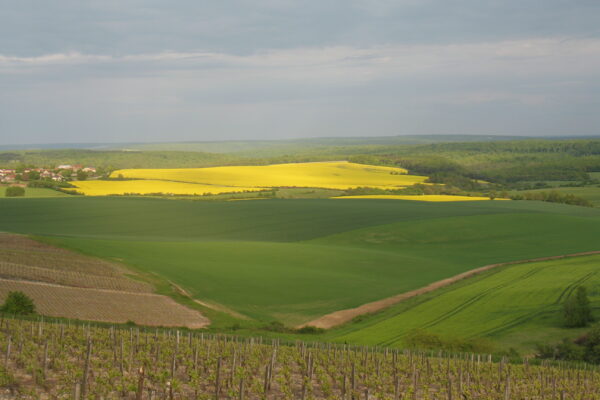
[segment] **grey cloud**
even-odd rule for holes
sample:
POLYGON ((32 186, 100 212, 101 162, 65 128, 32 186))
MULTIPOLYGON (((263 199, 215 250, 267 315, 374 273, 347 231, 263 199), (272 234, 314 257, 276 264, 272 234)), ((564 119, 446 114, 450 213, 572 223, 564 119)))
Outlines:
POLYGON ((264 49, 342 45, 365 46, 384 43, 441 43, 515 39, 525 37, 599 35, 598 21, 600 2, 593 0, 537 0, 509 1, 487 0, 422 0, 418 1, 388 0, 324 0, 311 2, 289 1, 259 1, 237 0, 209 1, 184 0, 164 1, 132 0, 127 2, 112 0, 69 0, 47 1, 25 0, 16 1, 2 0, 0 19, 0 52, 4 54, 31 55, 77 51, 84 53, 125 55, 154 52, 158 49, 177 51, 210 51, 245 54, 264 49))
POLYGON ((194 140, 429 133, 518 134, 598 134, 600 86, 600 1, 533 0, 513 1, 479 0, 323 0, 315 3, 286 0, 176 1, 140 0, 98 0, 16 1, 0 0, 0 143, 161 140, 194 140))

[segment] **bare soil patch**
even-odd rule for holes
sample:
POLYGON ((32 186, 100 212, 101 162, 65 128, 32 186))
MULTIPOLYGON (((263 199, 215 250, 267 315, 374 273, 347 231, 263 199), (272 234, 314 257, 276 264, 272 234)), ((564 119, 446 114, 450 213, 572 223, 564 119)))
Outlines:
POLYGON ((522 260, 486 265, 457 275, 449 278, 434 282, 424 287, 380 300, 364 304, 354 308, 342 310, 330 313, 311 321, 302 324, 298 328, 309 326, 324 329, 329 329, 341 325, 350 321, 357 316, 376 312, 416 296, 428 293, 433 291, 494 268, 511 265, 524 263, 545 261, 571 257, 600 254, 600 250, 587 252, 522 260))
POLYGON ((199 312, 177 303, 172 299, 166 296, 148 293, 134 293, 101 289, 79 288, 43 283, 0 279, 0 301, 4 301, 9 291, 22 291, 34 300, 38 313, 49 316, 117 323, 132 321, 139 325, 179 327, 184 326, 195 329, 207 326, 211 322, 199 312))

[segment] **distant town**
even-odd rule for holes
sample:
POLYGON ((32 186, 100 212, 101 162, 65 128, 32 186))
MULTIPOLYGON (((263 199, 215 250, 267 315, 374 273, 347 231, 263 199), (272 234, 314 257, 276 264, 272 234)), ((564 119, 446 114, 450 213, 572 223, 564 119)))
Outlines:
POLYGON ((0 183, 7 184, 15 184, 21 182, 44 180, 45 181, 64 182, 72 180, 85 180, 91 178, 97 178, 97 169, 93 167, 75 164, 75 165, 64 164, 66 165, 59 165, 54 168, 28 168, 24 167, 12 169, 0 169, 0 183))

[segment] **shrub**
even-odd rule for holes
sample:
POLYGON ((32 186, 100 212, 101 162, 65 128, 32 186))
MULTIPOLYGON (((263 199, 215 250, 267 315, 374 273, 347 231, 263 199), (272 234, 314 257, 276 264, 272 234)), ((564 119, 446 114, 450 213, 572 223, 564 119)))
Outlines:
POLYGON ((236 331, 242 328, 240 324, 239 323, 235 323, 230 326, 229 327, 230 330, 235 331, 236 331))
POLYGON ((588 332, 574 340, 565 339, 561 342, 557 344, 538 344, 536 358, 574 361, 583 361, 594 364, 600 364, 600 325, 596 325, 588 332))
POLYGON ((449 338, 433 333, 418 329, 410 332, 405 336, 404 341, 405 346, 412 349, 431 350, 441 350, 455 352, 495 353, 496 350, 492 342, 484 338, 449 338))
POLYGON ((77 173, 77 180, 82 181, 87 180, 88 176, 89 175, 85 172, 81 170, 80 169, 77 173))
POLYGON ((297 329, 296 332, 302 334, 316 334, 324 332, 324 329, 315 327, 313 326, 304 326, 304 327, 297 329))
POLYGON ((53 189, 64 188, 75 187, 75 186, 67 182, 61 182, 49 180, 30 180, 27 186, 31 188, 46 188, 53 189))
POLYGON ((537 357, 545 359, 554 359, 572 361, 584 360, 584 349, 566 338, 563 341, 555 345, 537 344, 537 357))
POLYGON ((23 187, 17 186, 12 186, 7 188, 6 189, 5 196, 8 197, 21 197, 25 195, 25 190, 23 187))
POLYGON ((289 329, 284 326, 281 322, 277 321, 272 321, 267 325, 263 326, 263 329, 274 332, 285 333, 285 332, 289 332, 289 329))
POLYGON ((1 365, 0 370, 0 387, 5 388, 13 389, 16 387, 16 383, 14 375, 5 367, 1 365))
POLYGON ((0 307, 0 311, 10 314, 19 315, 29 315, 35 313, 35 305, 32 299, 20 291, 12 291, 9 292, 4 304, 0 307))
POLYGON ((564 304, 564 311, 565 325, 568 327, 584 327, 593 321, 590 304, 585 287, 579 286, 575 294, 568 297, 564 304))

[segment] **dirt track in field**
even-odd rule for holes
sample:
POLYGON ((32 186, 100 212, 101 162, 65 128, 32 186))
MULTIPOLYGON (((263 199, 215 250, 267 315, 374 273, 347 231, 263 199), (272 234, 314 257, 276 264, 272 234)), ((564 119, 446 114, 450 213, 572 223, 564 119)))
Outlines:
POLYGON ((448 286, 459 281, 498 267, 533 262, 546 261, 579 256, 600 254, 600 250, 587 252, 522 260, 488 265, 471 270, 446 279, 434 282, 424 287, 380 300, 364 304, 354 308, 336 311, 300 325, 298 328, 309 326, 325 329, 330 329, 348 322, 357 316, 376 312, 396 304, 413 297, 431 292, 438 289, 448 286))
POLYGON ((180 286, 171 281, 169 281, 172 287, 180 294, 190 299, 196 303, 202 306, 210 309, 228 314, 236 318, 244 320, 251 320, 249 317, 232 310, 227 307, 223 305, 209 302, 196 299, 186 290, 180 286))

